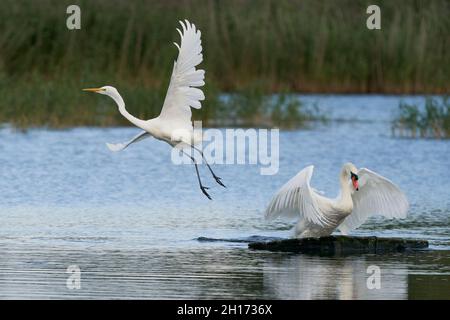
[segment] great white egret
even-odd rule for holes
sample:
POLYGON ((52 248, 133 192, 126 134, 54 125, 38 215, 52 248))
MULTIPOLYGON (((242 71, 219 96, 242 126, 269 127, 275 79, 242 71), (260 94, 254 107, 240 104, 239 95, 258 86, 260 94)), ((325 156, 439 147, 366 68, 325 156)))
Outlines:
POLYGON ((183 30, 177 29, 181 37, 181 44, 174 43, 179 51, 178 58, 174 63, 171 79, 162 109, 158 117, 148 120, 142 120, 135 117, 126 110, 124 101, 119 93, 114 87, 108 86, 94 88, 82 89, 86 91, 93 92, 109 96, 115 101, 121 114, 133 124, 144 130, 128 141, 123 143, 111 144, 107 143, 108 148, 112 151, 119 151, 123 150, 133 143, 140 141, 150 136, 163 141, 180 150, 191 159, 194 164, 200 188, 206 197, 211 198, 201 180, 196 160, 184 150, 190 148, 200 153, 213 177, 219 185, 225 187, 220 177, 216 176, 203 155, 202 151, 195 146, 203 140, 201 134, 193 130, 191 108, 201 109, 201 102, 205 98, 202 90, 198 88, 204 85, 204 70, 194 68, 203 61, 200 29, 196 29, 195 25, 186 20, 184 23, 180 21, 183 30))
POLYGON ((380 215, 390 218, 406 218, 409 205, 406 196, 396 185, 386 178, 366 168, 358 169, 351 163, 346 163, 342 168, 340 175, 340 182, 341 190, 339 196, 335 199, 330 199, 321 195, 310 186, 310 180, 313 173, 313 166, 306 167, 290 180, 275 194, 266 210, 266 218, 273 219, 277 217, 300 218, 295 228, 295 236, 299 238, 329 236, 336 228, 345 234, 361 225, 372 215, 380 215))

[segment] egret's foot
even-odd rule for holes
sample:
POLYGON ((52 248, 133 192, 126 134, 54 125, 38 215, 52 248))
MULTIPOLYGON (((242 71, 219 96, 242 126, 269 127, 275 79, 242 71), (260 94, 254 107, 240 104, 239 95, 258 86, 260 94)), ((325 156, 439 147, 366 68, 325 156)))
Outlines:
POLYGON ((210 188, 208 187, 200 186, 200 188, 205 196, 210 200, 212 200, 211 196, 208 194, 206 190, 210 188))
POLYGON ((227 187, 222 183, 221 178, 214 175, 213 176, 214 178, 218 184, 225 188, 227 187))

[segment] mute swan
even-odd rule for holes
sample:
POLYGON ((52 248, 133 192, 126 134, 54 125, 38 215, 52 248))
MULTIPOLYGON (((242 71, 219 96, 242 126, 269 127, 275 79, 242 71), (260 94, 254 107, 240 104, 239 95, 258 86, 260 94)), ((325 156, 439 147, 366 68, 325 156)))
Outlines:
POLYGON ((191 149, 200 153, 215 181, 224 188, 225 186, 219 177, 213 171, 200 150, 194 146, 202 141, 201 133, 194 131, 191 119, 192 113, 190 108, 201 109, 201 102, 205 97, 203 91, 198 88, 205 84, 204 80, 205 70, 195 68, 203 61, 200 29, 196 29, 195 25, 186 20, 180 22, 183 31, 176 29, 181 37, 181 44, 174 43, 179 52, 177 60, 174 64, 170 82, 163 106, 159 116, 149 120, 142 120, 135 117, 126 110, 124 101, 115 87, 105 86, 98 88, 88 88, 83 90, 109 96, 115 101, 121 114, 133 124, 143 130, 127 142, 114 144, 106 143, 109 149, 115 152, 123 150, 132 144, 140 141, 151 136, 155 138, 166 142, 173 147, 179 149, 191 159, 194 164, 200 189, 207 198, 211 200, 206 188, 202 183, 196 161, 190 154, 186 153, 185 149, 191 149))
POLYGON ((295 237, 299 238, 328 236, 336 229, 340 230, 342 234, 347 234, 352 230, 357 228, 373 215, 380 215, 390 218, 406 218, 409 205, 405 194, 391 181, 366 168, 358 169, 351 163, 346 163, 342 168, 340 175, 340 182, 341 190, 339 196, 335 199, 330 199, 321 195, 309 185, 313 170, 313 165, 306 167, 290 180, 275 194, 265 212, 266 219, 273 219, 279 217, 300 217, 295 229, 295 237))

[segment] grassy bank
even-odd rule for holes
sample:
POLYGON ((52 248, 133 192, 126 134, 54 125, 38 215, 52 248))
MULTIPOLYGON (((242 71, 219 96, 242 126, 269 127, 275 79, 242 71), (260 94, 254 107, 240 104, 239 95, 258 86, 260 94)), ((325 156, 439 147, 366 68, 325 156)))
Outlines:
MULTIPOLYGON (((207 82, 205 108, 195 113, 195 117, 209 122, 226 120, 229 114, 228 108, 235 107, 237 100, 230 104, 220 102, 219 95, 223 92, 240 94, 243 98, 239 103, 246 103, 239 114, 249 123, 268 117, 259 111, 266 109, 258 103, 263 95, 277 92, 448 93, 450 89, 450 3, 444 0, 377 1, 382 10, 382 30, 371 31, 366 28, 366 8, 372 1, 359 0, 238 0, 130 1, 108 0, 82 1, 41 0, 37 1, 3 0, 0 14, 0 122, 11 122, 20 126, 48 125, 59 127, 78 125, 119 125, 126 124, 106 97, 89 95, 80 91, 82 87, 108 84, 116 86, 123 95, 131 113, 143 118, 153 117, 159 113, 177 50, 171 43, 179 40, 175 29, 179 19, 186 18, 196 23, 202 32, 207 82), (66 7, 70 4, 78 4, 82 11, 81 30, 69 31, 66 27, 66 7)), ((280 108, 271 121, 281 123, 291 119, 292 108, 280 108)))

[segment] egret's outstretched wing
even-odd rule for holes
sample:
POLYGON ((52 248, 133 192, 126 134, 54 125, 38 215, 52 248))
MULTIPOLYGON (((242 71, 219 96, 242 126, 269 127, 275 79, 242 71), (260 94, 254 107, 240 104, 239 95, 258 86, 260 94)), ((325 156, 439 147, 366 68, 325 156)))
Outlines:
POLYGON ((115 144, 107 143, 106 144, 109 149, 110 150, 114 152, 121 151, 123 150, 133 143, 140 141, 146 138, 150 137, 150 135, 148 132, 144 131, 141 132, 130 140, 130 141, 123 143, 119 143, 115 144))
POLYGON ((359 181, 359 191, 355 191, 352 196, 353 204, 353 211, 338 228, 341 232, 346 233, 357 228, 365 222, 370 217, 374 215, 380 215, 389 218, 406 218, 409 205, 405 194, 392 182, 386 178, 366 168, 363 168, 358 171, 359 181))
POLYGON ((201 63, 203 59, 201 41, 201 32, 192 24, 185 20, 185 23, 181 22, 182 30, 177 29, 181 37, 181 45, 175 44, 179 50, 178 58, 174 65, 172 74, 168 90, 161 113, 159 117, 163 120, 169 120, 175 125, 192 127, 191 118, 191 111, 190 107, 200 109, 201 105, 200 101, 205 99, 203 90, 196 88, 204 85, 204 70, 196 70, 196 66, 201 63))
POLYGON ((312 166, 308 166, 302 170, 282 187, 275 195, 272 199, 266 210, 265 215, 267 219, 273 219, 279 217, 286 217, 291 218, 298 217, 306 219, 320 225, 325 226, 328 224, 328 220, 323 213, 323 207, 328 205, 328 199, 325 198, 316 193, 310 186, 310 181, 314 167, 312 166))

